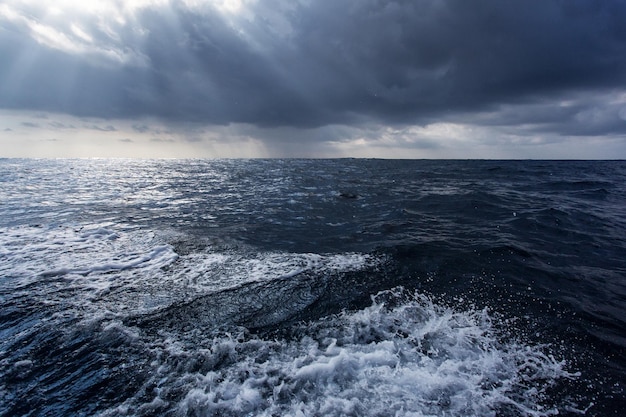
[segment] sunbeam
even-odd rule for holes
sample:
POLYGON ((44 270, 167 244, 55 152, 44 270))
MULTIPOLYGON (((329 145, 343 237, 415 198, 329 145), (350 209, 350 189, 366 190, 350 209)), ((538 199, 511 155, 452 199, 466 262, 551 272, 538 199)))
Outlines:
MULTIPOLYGON (((622 96, 626 94, 626 40, 621 29, 626 15, 626 3, 581 0, 574 3, 548 0, 529 9, 522 1, 479 0, 481 8, 453 0, 417 0, 410 2, 341 0, 330 2, 266 0, 110 0, 82 1, 6 0, 0 4, 0 123, 4 112, 23 112, 25 121, 38 112, 104 121, 104 125, 142 125, 147 119, 178 135, 189 135, 184 143, 197 147, 191 154, 206 154, 231 140, 236 150, 244 138, 252 138, 256 150, 274 156, 345 156, 451 158, 461 157, 508 158, 626 158, 626 112, 622 96)), ((171 154, 169 138, 145 137, 145 146, 171 154)), ((131 130, 123 137, 110 137, 116 146, 136 147, 141 142, 131 130)), ((18 134, 24 125, 7 123, 0 128, 5 141, 18 134)))

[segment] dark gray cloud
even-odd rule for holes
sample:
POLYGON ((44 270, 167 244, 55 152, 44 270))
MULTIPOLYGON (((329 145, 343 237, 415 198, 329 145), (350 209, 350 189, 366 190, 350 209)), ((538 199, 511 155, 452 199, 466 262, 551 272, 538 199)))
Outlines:
POLYGON ((149 131, 150 131, 150 127, 148 125, 144 124, 133 124, 133 126, 132 127, 134 131, 141 133, 145 133, 149 131))
POLYGON ((492 127, 504 127, 509 126, 515 129, 516 133, 534 135, 543 133, 564 136, 591 136, 612 135, 626 137, 626 95, 622 92, 610 92, 602 94, 587 91, 574 93, 561 93, 510 104, 505 103, 493 106, 484 111, 453 115, 447 118, 456 122, 492 127))
POLYGON ((92 125, 87 125, 84 127, 91 130, 95 130, 103 132, 113 132, 118 130, 112 125, 101 126, 99 125, 94 124, 92 125))
MULTIPOLYGON (((245 123, 265 127, 317 127, 332 124, 356 124, 370 122, 386 124, 426 124, 441 120, 472 120, 487 125, 532 124, 535 128, 565 134, 626 133, 622 108, 593 101, 596 95, 624 89, 626 77, 626 1, 566 0, 408 0, 404 1, 354 0, 317 1, 288 4, 273 0, 254 3, 241 15, 222 14, 210 4, 197 9, 175 0, 167 6, 140 9, 128 25, 112 22, 108 30, 95 18, 82 20, 91 42, 84 41, 84 33, 70 28, 70 22, 61 20, 49 22, 68 37, 47 43, 30 36, 20 20, 3 19, 0 39, 0 107, 49 111, 107 118, 128 118, 152 116, 175 122, 187 121, 214 124, 245 123), (588 97, 569 106, 555 105, 573 95, 588 97)), ((137 132, 147 132, 147 125, 135 124, 137 132)))
POLYGON ((72 125, 73 124, 68 124, 57 121, 53 121, 48 123, 48 126, 55 129, 76 129, 76 126, 72 125))
POLYGON ((39 124, 31 122, 23 122, 22 121, 21 126, 31 128, 39 128, 40 126, 39 124))

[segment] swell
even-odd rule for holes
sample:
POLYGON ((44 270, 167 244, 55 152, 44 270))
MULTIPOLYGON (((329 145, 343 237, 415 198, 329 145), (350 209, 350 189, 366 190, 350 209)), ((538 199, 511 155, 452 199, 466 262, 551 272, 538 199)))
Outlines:
POLYGON ((96 321, 87 326, 73 319, 57 320, 41 320, 30 328, 28 332, 14 339, 13 348, 18 345, 20 349, 13 349, 10 356, 1 359, 4 365, 2 375, 4 388, 2 406, 0 410, 3 415, 64 415, 90 413, 103 406, 117 402, 137 390, 143 376, 135 360, 132 364, 127 362, 131 351, 140 352, 144 349, 139 345, 132 343, 122 334, 107 330, 101 321, 96 321))

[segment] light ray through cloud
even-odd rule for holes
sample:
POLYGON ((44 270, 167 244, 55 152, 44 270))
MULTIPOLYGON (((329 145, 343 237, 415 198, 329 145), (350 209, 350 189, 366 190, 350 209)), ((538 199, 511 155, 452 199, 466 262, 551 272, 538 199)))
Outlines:
MULTIPOLYGON (((205 154, 213 138, 236 145, 244 136, 263 143, 263 155, 456 157, 460 155, 522 157, 585 157, 592 144, 598 157, 626 157, 626 34, 621 23, 626 16, 626 1, 599 3, 589 0, 569 4, 551 0, 529 7, 521 1, 480 0, 473 5, 455 0, 420 0, 409 3, 342 0, 335 2, 228 0, 157 0, 72 2, 64 1, 9 0, 0 5, 0 53, 7 58, 0 63, 0 124, 0 141, 16 144, 18 132, 9 121, 18 112, 26 120, 33 114, 43 112, 80 119, 85 117, 103 120, 105 125, 134 124, 153 119, 182 135, 193 134, 186 142, 196 144, 189 154, 205 154), (469 142, 474 152, 466 153, 469 142)), ((144 154, 158 154, 163 142, 152 141, 144 154)), ((114 139, 115 146, 143 143, 128 132, 132 143, 114 139)), ((60 145, 54 155, 67 153, 60 145)), ((4 153, 21 154, 19 148, 4 153)))

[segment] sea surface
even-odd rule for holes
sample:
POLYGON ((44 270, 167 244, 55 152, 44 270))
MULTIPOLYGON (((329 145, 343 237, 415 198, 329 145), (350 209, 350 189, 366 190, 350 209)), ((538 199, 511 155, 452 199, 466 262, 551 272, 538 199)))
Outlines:
POLYGON ((329 160, 238 160, 0 159, 0 416, 590 416, 624 416, 626 407, 626 161, 457 161, 333 159, 329 160))

